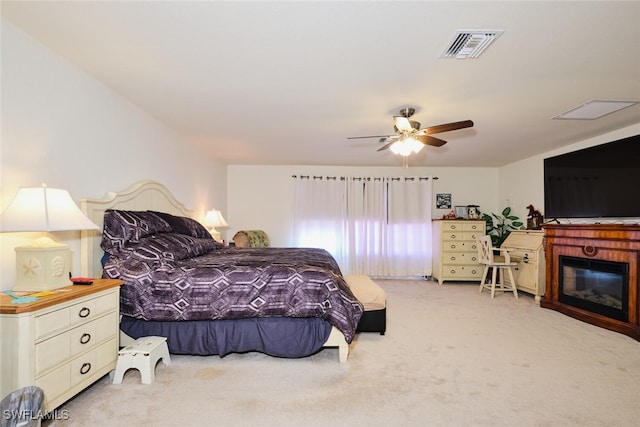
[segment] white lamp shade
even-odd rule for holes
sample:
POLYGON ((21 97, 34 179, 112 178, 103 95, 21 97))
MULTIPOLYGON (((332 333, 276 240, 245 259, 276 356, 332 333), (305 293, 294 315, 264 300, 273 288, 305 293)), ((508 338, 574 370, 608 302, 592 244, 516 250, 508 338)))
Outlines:
POLYGON ((225 220, 220 211, 216 210, 211 210, 206 213, 203 223, 206 227, 215 228, 222 228, 229 227, 228 223, 225 220))
POLYGON ((74 202, 67 190, 49 188, 44 185, 40 187, 24 187, 19 189, 14 199, 0 215, 0 232, 39 232, 100 229, 97 225, 87 218, 74 202))

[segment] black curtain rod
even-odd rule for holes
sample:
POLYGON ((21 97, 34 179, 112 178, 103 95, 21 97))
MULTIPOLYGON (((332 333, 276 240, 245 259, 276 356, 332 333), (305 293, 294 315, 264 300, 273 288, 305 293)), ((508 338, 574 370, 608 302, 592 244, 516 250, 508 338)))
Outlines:
MULTIPOLYGON (((353 180, 380 180, 384 179, 399 180, 403 179, 408 180, 413 180, 417 179, 422 180, 429 180, 429 177, 354 177, 353 180)), ((299 175, 300 179, 316 179, 337 180, 338 178, 342 181, 348 179, 345 177, 327 176, 303 175, 299 175)), ((436 180, 440 179, 437 177, 433 177, 430 179, 436 180)), ((292 178, 298 178, 298 175, 292 175, 292 178)))

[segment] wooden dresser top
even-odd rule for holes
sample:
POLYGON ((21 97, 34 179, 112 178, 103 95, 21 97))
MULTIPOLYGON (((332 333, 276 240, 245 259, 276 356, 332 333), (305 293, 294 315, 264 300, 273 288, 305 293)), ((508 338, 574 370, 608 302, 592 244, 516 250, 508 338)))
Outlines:
MULTIPOLYGON (((95 279, 91 285, 72 285, 56 289, 51 291, 47 291, 48 294, 38 298, 38 300, 30 303, 12 304, 12 297, 0 292, 0 314, 15 314, 31 312, 81 297, 89 295, 111 288, 119 286, 123 284, 122 280, 112 279, 95 279)), ((22 296, 30 295, 40 293, 38 292, 16 292, 17 295, 22 296)))

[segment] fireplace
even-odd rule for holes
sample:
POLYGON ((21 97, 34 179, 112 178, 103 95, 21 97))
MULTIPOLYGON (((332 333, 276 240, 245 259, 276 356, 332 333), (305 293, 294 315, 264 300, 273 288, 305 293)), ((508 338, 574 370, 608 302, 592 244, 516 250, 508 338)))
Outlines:
POLYGON ((628 264, 616 262, 564 256, 559 257, 560 266, 559 283, 559 301, 566 304, 622 321, 628 321, 628 264))
POLYGON ((546 279, 545 295, 540 303, 542 307, 552 309, 580 320, 605 328, 625 334, 640 341, 640 314, 638 273, 640 254, 640 224, 573 224, 569 225, 557 224, 544 225, 545 241, 546 279))

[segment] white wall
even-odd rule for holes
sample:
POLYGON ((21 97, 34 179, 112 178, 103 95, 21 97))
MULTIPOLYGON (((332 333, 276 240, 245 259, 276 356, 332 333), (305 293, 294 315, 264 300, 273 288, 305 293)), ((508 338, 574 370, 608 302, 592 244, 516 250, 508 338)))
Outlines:
MULTIPOLYGON (((527 207, 530 203, 544 214, 543 162, 544 158, 634 135, 640 134, 640 123, 592 138, 571 145, 498 168, 430 168, 416 167, 404 168, 309 166, 282 165, 276 166, 232 165, 228 167, 228 213, 227 222, 231 225, 225 236, 229 241, 235 232, 242 229, 263 229, 269 234, 274 246, 289 246, 292 242, 291 230, 293 198, 293 175, 382 176, 436 176, 440 178, 434 182, 434 193, 452 193, 452 205, 478 204, 483 213, 500 212, 507 206, 526 223, 527 207)), ((439 218, 449 211, 435 209, 435 201, 433 218, 439 218)))
MULTIPOLYGON (((206 157, 185 143, 184 138, 63 59, 3 19, 1 23, 1 70, 0 210, 9 203, 20 186, 36 186, 45 180, 49 186, 68 189, 74 199, 103 197, 108 191, 121 190, 140 180, 153 179, 167 185, 178 198, 199 214, 213 207, 221 210, 231 227, 222 234, 229 240, 238 229, 265 229, 276 246, 290 245, 293 186, 291 175, 388 176, 438 176, 433 193, 451 193, 453 205, 478 204, 483 212, 497 212, 509 204, 521 218, 526 218, 526 205, 532 204, 543 212, 543 158, 640 133, 640 124, 586 140, 568 147, 498 168, 379 168, 316 166, 227 166, 206 157)), ((0 289, 10 288, 15 278, 15 246, 30 242, 34 236, 29 233, 0 234, 0 289)), ((73 267, 79 267, 79 232, 54 234, 58 240, 70 244, 74 252, 73 267)), ((434 210, 434 217, 440 217, 449 210, 434 210)))
MULTIPOLYGON (((291 175, 356 176, 435 176, 440 179, 434 181, 434 193, 452 193, 452 205, 478 204, 483 212, 493 211, 497 205, 497 168, 435 168, 413 167, 408 168, 394 167, 383 168, 377 167, 302 166, 290 165, 266 166, 244 165, 229 165, 228 170, 228 214, 227 221, 230 227, 226 234, 229 241, 237 231, 244 229, 264 229, 269 235, 273 246, 288 246, 292 244, 291 232, 294 182, 291 175)), ((434 197, 434 218, 439 218, 451 210, 436 210, 434 197)))
POLYGON ((514 213, 526 220, 527 213, 526 206, 533 204, 544 216, 544 184, 543 179, 544 167, 544 159, 553 156, 597 145, 640 134, 640 123, 617 130, 605 133, 596 137, 590 138, 568 146, 501 167, 498 174, 499 185, 497 198, 501 206, 512 206, 514 213))
MULTIPOLYGON (((185 143, 184 138, 83 72, 5 20, 1 20, 1 88, 0 210, 7 206, 20 186, 38 186, 45 180, 50 187, 67 189, 77 203, 82 198, 97 198, 105 196, 108 191, 123 190, 135 182, 146 179, 157 180, 164 184, 189 208, 200 214, 214 206, 226 213, 226 166, 205 157, 185 143)), ((0 233, 0 289, 10 289, 15 279, 15 246, 29 243, 35 236, 30 233, 0 233)), ((79 231, 52 234, 57 240, 70 244, 73 252, 72 273, 79 274, 79 231)))

